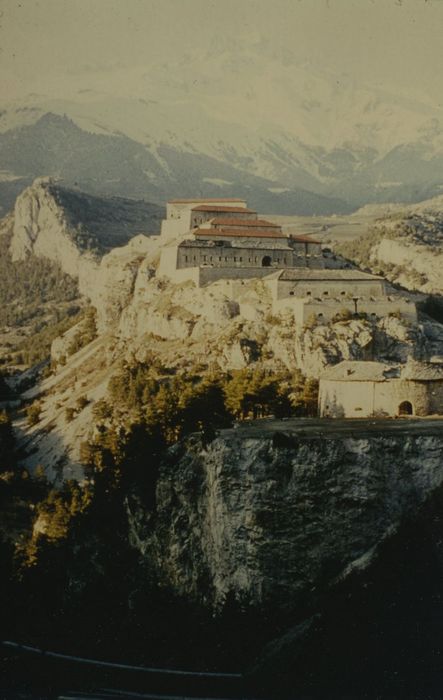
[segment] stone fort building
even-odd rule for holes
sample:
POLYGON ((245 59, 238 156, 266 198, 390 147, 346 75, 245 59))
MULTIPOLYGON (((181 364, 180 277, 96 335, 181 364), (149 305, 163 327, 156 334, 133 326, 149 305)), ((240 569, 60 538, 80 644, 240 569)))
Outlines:
POLYGON ((387 295, 384 278, 362 272, 337 259, 313 237, 287 235, 279 225, 258 217, 257 212, 247 207, 245 199, 175 199, 167 203, 167 217, 162 223, 160 239, 163 245, 157 274, 168 278, 177 283, 190 280, 200 287, 219 280, 240 280, 262 278, 271 292, 274 312, 285 310, 293 314, 295 322, 302 325, 312 316, 321 321, 332 319, 339 311, 364 312, 374 318, 397 312, 412 321, 416 320, 415 305, 399 295, 387 295))

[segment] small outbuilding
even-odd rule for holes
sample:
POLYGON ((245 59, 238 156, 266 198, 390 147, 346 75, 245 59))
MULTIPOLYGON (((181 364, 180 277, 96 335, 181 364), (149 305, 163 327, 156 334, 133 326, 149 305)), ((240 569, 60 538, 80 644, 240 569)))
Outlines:
POLYGON ((415 415, 420 416, 443 414, 443 362, 436 357, 435 361, 421 362, 410 360, 404 365, 398 365, 367 361, 344 361, 326 370, 320 378, 319 395, 319 415, 323 417, 357 417, 415 415))

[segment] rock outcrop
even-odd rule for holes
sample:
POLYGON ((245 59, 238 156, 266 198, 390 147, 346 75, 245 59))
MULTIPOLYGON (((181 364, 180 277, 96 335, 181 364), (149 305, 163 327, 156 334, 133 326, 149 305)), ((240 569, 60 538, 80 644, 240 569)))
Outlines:
POLYGON ((11 258, 16 261, 24 259, 30 255, 47 258, 59 264, 64 272, 78 279, 80 293, 94 301, 99 309, 100 303, 112 287, 112 305, 120 288, 123 299, 127 298, 127 288, 132 289, 134 278, 133 260, 145 253, 147 248, 143 239, 149 242, 148 236, 134 236, 146 227, 146 233, 156 233, 161 209, 150 204, 133 202, 129 200, 94 197, 62 188, 50 178, 39 178, 17 198, 14 210, 10 248, 11 258), (122 255, 118 267, 113 262, 121 247, 133 238, 131 249, 122 255), (109 278, 117 278, 115 288, 109 278), (101 266, 101 258, 110 251, 110 258, 106 255, 101 266))
POLYGON ((138 493, 127 501, 132 543, 155 569, 162 584, 184 598, 197 600, 214 609, 222 608, 228 599, 234 599, 246 606, 255 606, 276 611, 301 607, 312 597, 312 592, 326 588, 336 579, 369 565, 380 543, 392 535, 406 517, 414 514, 420 506, 443 481, 442 439, 436 428, 433 434, 394 434, 366 434, 356 425, 347 437, 331 431, 323 438, 286 427, 284 432, 266 431, 264 426, 225 431, 206 447, 196 437, 171 449, 169 457, 160 467, 154 508, 143 505, 143 494, 138 493))

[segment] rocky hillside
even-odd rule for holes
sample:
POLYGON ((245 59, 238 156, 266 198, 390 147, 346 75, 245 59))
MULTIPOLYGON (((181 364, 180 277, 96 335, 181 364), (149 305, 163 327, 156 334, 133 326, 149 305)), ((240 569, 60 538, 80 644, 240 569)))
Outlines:
POLYGON ((64 272, 78 279, 80 292, 89 297, 95 285, 95 278, 101 258, 107 252, 126 243, 138 233, 143 233, 147 236, 158 233, 163 212, 161 208, 151 204, 118 198, 105 198, 95 197, 61 187, 49 178, 39 178, 17 198, 12 216, 6 221, 5 232, 11 236, 9 251, 13 261, 25 260, 31 255, 50 260, 60 265, 64 272))
MULTIPOLYGON (((107 386, 121 363, 150 363, 154 357, 172 374, 223 373, 257 368, 270 373, 299 372, 306 377, 316 379, 325 367, 345 359, 374 359, 404 362, 409 354, 419 358, 440 353, 443 337, 440 325, 427 321, 414 326, 392 315, 375 322, 362 318, 344 317, 333 322, 308 324, 295 328, 291 314, 273 314, 270 292, 261 280, 220 281, 200 290, 190 282, 175 284, 155 274, 163 241, 157 236, 140 235, 106 253, 122 218, 125 223, 123 236, 129 237, 142 220, 142 211, 136 223, 118 201, 115 215, 109 201, 97 211, 86 196, 83 217, 90 224, 77 224, 82 195, 61 189, 46 181, 38 181, 18 198, 14 214, 9 223, 12 233, 10 248, 13 259, 48 258, 78 280, 80 292, 90 299, 95 311, 98 336, 90 346, 73 340, 82 335, 81 326, 75 326, 53 344, 51 377, 25 395, 27 400, 39 400, 40 411, 36 423, 29 428, 25 420, 20 424, 23 444, 33 443, 33 452, 28 459, 29 467, 44 464, 54 478, 56 474, 80 473, 80 442, 88 437, 95 402, 106 396, 107 386), (85 401, 80 411, 76 409, 76 400, 85 401), (67 409, 70 415, 69 426, 66 419, 67 409)), ((144 216, 151 217, 149 206, 144 216)))
POLYGON ((351 242, 342 243, 335 246, 336 251, 363 267, 382 274, 393 282, 411 290, 417 290, 430 294, 443 294, 443 285, 441 275, 441 266, 443 262, 443 201, 441 196, 413 206, 396 206, 384 211, 376 220, 366 235, 351 242))
MULTIPOLYGON (((125 232, 130 241, 113 248, 112 212, 107 209, 100 225, 89 212, 89 243, 77 218, 81 195, 60 190, 41 180, 20 197, 14 214, 5 224, 15 266, 39 260, 58 264, 58 278, 69 272, 94 307, 52 343, 51 364, 37 383, 26 372, 8 385, 20 392, 23 405, 14 416, 16 442, 0 465, 0 548, 5 565, 0 581, 2 615, 7 633, 47 647, 51 641, 70 652, 149 665, 189 666, 198 662, 209 668, 247 670, 248 695, 293 696, 294 686, 312 697, 320 687, 324 697, 355 697, 355 683, 372 683, 378 694, 387 675, 394 697, 405 697, 409 668, 418 663, 429 685, 440 671, 441 632, 433 617, 441 612, 441 529, 440 504, 443 478, 441 420, 330 422, 282 420, 315 404, 315 380, 324 367, 344 359, 402 360, 442 353, 443 326, 423 318, 415 326, 393 315, 377 322, 344 314, 334 321, 296 327, 288 314, 273 314, 270 294, 262 280, 221 281, 199 290, 191 282, 175 284, 157 275, 161 237, 125 232), (278 414, 279 420, 242 421, 247 416, 278 414), (22 601, 32 599, 37 614, 30 620, 22 601), (416 659, 420 644, 426 646, 426 663, 416 659), (376 675, 362 660, 377 658, 376 675), (122 653, 121 638, 130 640, 122 653), (404 614, 412 630, 404 630, 404 614)), ((13 444, 11 423, 2 415, 1 444, 13 444)))

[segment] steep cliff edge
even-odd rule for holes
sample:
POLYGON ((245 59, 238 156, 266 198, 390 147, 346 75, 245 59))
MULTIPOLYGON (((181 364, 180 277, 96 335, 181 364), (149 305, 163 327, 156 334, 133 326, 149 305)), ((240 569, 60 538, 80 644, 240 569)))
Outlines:
POLYGON ((97 289, 97 275, 101 258, 115 247, 124 245, 138 233, 154 234, 158 232, 162 211, 161 207, 144 202, 114 198, 98 197, 67 189, 49 178, 39 178, 16 199, 12 220, 11 256, 14 261, 26 259, 30 255, 47 258, 59 264, 64 272, 78 279, 80 292, 92 299, 97 289))
POLYGON ((142 492, 127 498, 132 543, 155 570, 162 584, 184 598, 196 600, 217 611, 232 599, 243 605, 282 612, 301 609, 339 578, 348 576, 354 568, 369 567, 379 545, 393 534, 405 518, 414 514, 425 501, 443 482, 442 440, 438 426, 369 427, 356 421, 343 436, 334 426, 322 434, 316 429, 287 423, 284 432, 264 423, 244 429, 225 431, 207 446, 195 438, 171 449, 168 459, 160 466, 154 507, 144 507, 142 492))

